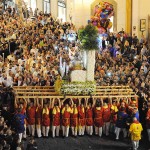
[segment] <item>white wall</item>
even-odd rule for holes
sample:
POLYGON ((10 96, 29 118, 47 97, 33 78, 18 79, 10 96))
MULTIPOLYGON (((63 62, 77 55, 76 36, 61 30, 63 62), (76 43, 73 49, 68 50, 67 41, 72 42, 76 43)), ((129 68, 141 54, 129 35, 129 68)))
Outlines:
POLYGON ((135 32, 138 37, 141 37, 140 24, 140 19, 146 19, 146 31, 144 33, 145 37, 149 36, 148 35, 148 14, 150 14, 150 10, 149 8, 150 4, 150 0, 140 0, 136 0, 136 3, 134 0, 133 1, 133 12, 134 10, 132 21, 133 21, 133 25, 137 26, 137 31, 135 32), (137 2, 138 1, 138 4, 137 2))
POLYGON ((71 1, 70 6, 72 6, 72 11, 68 6, 67 9, 67 17, 69 22, 69 13, 71 10, 72 14, 72 20, 74 24, 75 24, 77 28, 81 27, 83 25, 87 25, 87 21, 90 19, 91 13, 91 4, 93 0, 69 0, 67 1, 71 1))
POLYGON ((38 11, 43 11, 43 0, 37 0, 37 8, 40 10, 38 11))

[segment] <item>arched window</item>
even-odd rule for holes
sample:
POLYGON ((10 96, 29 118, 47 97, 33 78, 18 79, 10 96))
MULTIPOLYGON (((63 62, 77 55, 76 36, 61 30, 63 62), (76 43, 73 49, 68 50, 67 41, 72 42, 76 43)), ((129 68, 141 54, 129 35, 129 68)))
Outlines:
POLYGON ((44 5, 44 13, 49 14, 50 12, 50 0, 45 0, 43 1, 44 5))
POLYGON ((62 21, 62 22, 66 22, 66 1, 64 0, 58 0, 58 18, 63 20, 62 21))

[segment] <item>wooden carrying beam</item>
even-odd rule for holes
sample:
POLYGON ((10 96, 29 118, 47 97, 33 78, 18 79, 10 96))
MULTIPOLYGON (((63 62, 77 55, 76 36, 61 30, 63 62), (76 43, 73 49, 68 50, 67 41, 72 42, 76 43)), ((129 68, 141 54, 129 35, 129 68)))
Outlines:
MULTIPOLYGON (((92 98, 134 98, 138 96, 136 95, 127 95, 129 96, 122 95, 118 95, 114 96, 116 95, 113 96, 109 95, 111 96, 107 96, 103 95, 105 96, 92 96, 92 98)), ((64 98, 64 96, 16 96, 17 99, 22 98, 47 98, 51 99, 56 98, 64 98)), ((71 98, 69 99, 74 98, 81 98, 79 99, 84 98, 91 98, 91 96, 67 96, 69 95, 65 96, 65 98, 71 98)))
MULTIPOLYGON (((55 92, 55 90, 53 86, 15 86, 13 87, 15 94, 15 95, 17 99, 22 98, 43 98, 48 98, 50 99, 55 98, 59 98, 63 99, 64 97, 64 95, 60 95, 55 92)), ((92 98, 127 98, 138 97, 129 86, 98 86, 96 87, 96 91, 93 95, 92 98)), ((84 95, 66 95, 65 98, 89 98, 92 96, 84 95)))
MULTIPOLYGON (((27 95, 30 94, 28 95, 32 94, 36 94, 34 95, 39 94, 37 95, 41 94, 40 95, 46 94, 51 95, 55 94, 59 95, 55 92, 41 92, 43 93, 39 92, 27 92, 23 91, 25 92, 18 92, 15 94, 23 94, 27 95)), ((103 94, 136 94, 133 92, 127 92, 129 91, 125 92, 127 91, 123 92, 125 91, 119 93, 117 92, 104 92, 106 93, 102 92, 97 92, 94 94, 92 95, 103 94)))
MULTIPOLYGON (((55 87, 53 86, 13 86, 13 89, 29 89, 27 88, 31 89, 29 88, 34 89, 52 89, 55 87)), ((126 89, 131 87, 127 86, 96 86, 97 89, 101 89, 112 88, 125 88, 126 89)))

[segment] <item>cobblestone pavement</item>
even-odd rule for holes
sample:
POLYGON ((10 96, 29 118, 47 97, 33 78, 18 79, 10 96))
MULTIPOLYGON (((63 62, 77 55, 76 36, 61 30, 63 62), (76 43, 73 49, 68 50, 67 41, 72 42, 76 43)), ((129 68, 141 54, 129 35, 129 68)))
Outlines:
MULTIPOLYGON (((85 135, 84 137, 79 137, 75 138, 70 136, 71 137, 65 138, 60 137, 58 138, 53 138, 49 137, 48 139, 42 138, 36 138, 36 139, 38 146, 38 150, 128 150, 131 146, 131 142, 127 139, 116 141, 115 141, 113 136, 109 137, 104 137, 100 138, 94 135, 91 137, 85 135)), ((143 140, 140 144, 140 148, 137 150, 148 150, 147 146, 147 142, 143 140)))

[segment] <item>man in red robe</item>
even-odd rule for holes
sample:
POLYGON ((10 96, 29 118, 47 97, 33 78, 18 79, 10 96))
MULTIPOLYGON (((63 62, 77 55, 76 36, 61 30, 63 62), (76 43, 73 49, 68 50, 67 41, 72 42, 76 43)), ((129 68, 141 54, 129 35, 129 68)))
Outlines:
POLYGON ((112 101, 111 110, 111 118, 110 123, 111 121, 110 128, 110 132, 114 133, 115 131, 115 127, 117 119, 117 113, 118 111, 117 104, 116 100, 114 100, 112 101))
POLYGON ((77 135, 78 121, 78 110, 76 104, 74 104, 71 110, 71 120, 70 124, 71 122, 72 135, 76 137, 77 135))
POLYGON ((29 104, 29 107, 27 109, 27 119, 28 125, 29 133, 31 136, 35 136, 35 117, 36 107, 34 106, 34 102, 31 101, 29 104))
POLYGON ((111 115, 111 108, 110 104, 104 103, 103 108, 103 121, 104 123, 103 128, 103 132, 107 137, 109 134, 110 123, 111 115))
POLYGON ((70 107, 66 102, 65 107, 63 107, 61 112, 62 114, 62 123, 63 137, 68 137, 69 133, 70 122, 70 118, 71 108, 70 107))
POLYGON ((102 116, 103 118, 103 109, 100 105, 100 102, 98 102, 95 107, 94 110, 94 120, 95 130, 95 134, 100 136, 101 138, 102 134, 103 120, 102 116))
POLYGON ((49 107, 47 103, 45 103, 42 111, 42 132, 44 137, 48 137, 49 132, 50 128, 50 108, 51 108, 49 104, 49 107))
POLYGON ((83 136, 85 131, 85 111, 84 104, 81 104, 81 100, 79 100, 78 113, 79 114, 78 117, 79 117, 78 120, 79 134, 79 136, 83 136))
POLYGON ((60 109, 61 107, 60 100, 59 98, 57 102, 53 100, 52 107, 52 120, 53 118, 52 123, 52 136, 54 139, 55 135, 55 131, 56 133, 56 137, 59 137, 60 123, 60 109))
POLYGON ((41 134, 41 128, 42 114, 42 106, 37 99, 36 113, 35 116, 36 114, 36 125, 37 135, 39 139, 42 135, 41 134))
MULTIPOLYGON (((93 134, 93 108, 92 108, 92 105, 90 101, 88 104, 86 104, 87 107, 86 107, 86 131, 88 135, 90 135, 91 136, 93 134)), ((87 102, 86 102, 87 103, 87 102)))

